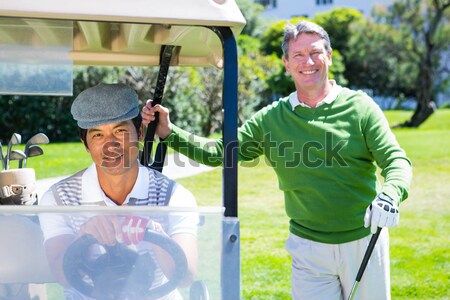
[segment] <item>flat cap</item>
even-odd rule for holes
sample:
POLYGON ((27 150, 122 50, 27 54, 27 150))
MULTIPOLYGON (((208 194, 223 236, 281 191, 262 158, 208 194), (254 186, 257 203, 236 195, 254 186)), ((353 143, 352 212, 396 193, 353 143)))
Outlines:
POLYGON ((124 84, 107 84, 101 83, 96 86, 86 89, 78 95, 72 104, 71 108, 71 112, 79 127, 85 129, 91 128, 105 124, 119 122, 131 119, 135 117, 139 114, 139 101, 136 92, 130 87, 124 84))

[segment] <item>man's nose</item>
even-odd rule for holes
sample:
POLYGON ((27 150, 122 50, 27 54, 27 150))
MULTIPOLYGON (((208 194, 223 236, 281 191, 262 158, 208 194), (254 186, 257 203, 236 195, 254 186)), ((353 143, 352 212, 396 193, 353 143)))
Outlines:
POLYGON ((115 135, 114 134, 111 134, 107 135, 107 142, 113 143, 117 143, 120 147, 120 145, 122 141, 122 139, 121 139, 115 135))
POLYGON ((307 54, 305 58, 306 58, 305 63, 305 64, 312 65, 314 64, 314 62, 313 58, 311 54, 307 54))

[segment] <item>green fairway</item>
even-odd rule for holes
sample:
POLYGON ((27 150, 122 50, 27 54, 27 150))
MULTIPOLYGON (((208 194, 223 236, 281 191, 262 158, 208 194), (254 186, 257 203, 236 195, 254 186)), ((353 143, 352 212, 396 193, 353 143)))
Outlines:
MULTIPOLYGON (((414 177, 409 197, 400 207, 400 225, 390 231, 391 239, 391 274, 392 298, 408 300, 425 299, 448 299, 448 281, 450 266, 449 234, 450 230, 450 185, 450 109, 438 111, 418 129, 394 129, 395 135, 413 162, 414 177)), ((278 183, 274 172, 262 160, 250 167, 239 166, 239 217, 241 225, 241 243, 242 299, 263 300, 279 300, 290 299, 290 259, 283 247, 288 234, 288 220, 284 211, 283 195, 278 189, 278 183)), ((89 165, 91 159, 80 143, 42 145, 46 155, 30 159, 29 166, 35 168, 38 178, 67 175, 89 165)), ((222 169, 218 169, 192 177, 180 179, 179 182, 194 193, 200 205, 221 205, 222 188, 221 183, 222 169)), ((408 111, 389 111, 385 113, 392 125, 408 118, 412 112, 408 111)))

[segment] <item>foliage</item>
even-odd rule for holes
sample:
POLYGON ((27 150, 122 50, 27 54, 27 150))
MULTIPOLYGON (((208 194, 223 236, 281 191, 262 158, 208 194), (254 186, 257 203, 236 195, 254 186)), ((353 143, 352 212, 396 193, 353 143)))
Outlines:
MULTIPOLYGON (((390 9, 379 6, 374 15, 374 20, 363 20, 360 13, 352 9, 338 8, 326 13, 318 14, 312 19, 329 32, 333 48, 333 63, 328 77, 335 79, 339 84, 367 90, 374 94, 389 97, 396 97, 399 103, 404 99, 416 98, 420 101, 432 101, 438 93, 448 95, 450 84, 449 70, 447 61, 450 54, 448 39, 450 33, 448 1, 426 0, 397 0, 390 9)), ((290 75, 286 73, 281 58, 282 54, 281 45, 284 27, 289 22, 294 24, 305 18, 301 17, 277 22, 268 27, 260 15, 261 6, 250 0, 237 0, 238 4, 246 18, 247 24, 238 39, 239 55, 239 83, 238 87, 239 123, 243 122, 251 116, 255 110, 280 97, 289 95, 295 88, 290 75)), ((170 109, 172 120, 178 125, 192 132, 207 135, 220 128, 222 117, 222 71, 210 68, 200 68, 196 69, 172 67, 169 71, 163 103, 170 109)), ((22 133, 24 141, 37 132, 47 133, 51 141, 78 141, 75 124, 69 112, 73 97, 37 96, 0 96, 0 139, 5 145, 13 132, 22 133)), ((152 97, 159 68, 127 68, 79 67, 74 70, 73 90, 75 98, 82 90, 102 82, 124 82, 133 86, 142 100, 152 97)))
POLYGON ((74 74, 73 87, 74 97, 50 96, 24 96, 20 95, 8 96, 0 96, 0 104, 2 108, 0 115, 0 138, 4 144, 8 141, 14 132, 21 134, 23 142, 27 140, 33 135, 39 132, 45 133, 49 137, 50 141, 74 141, 78 140, 76 124, 70 113, 70 108, 73 100, 82 90, 95 85, 101 82, 117 82, 120 75, 121 70, 117 68, 80 67, 74 69, 74 74))
POLYGON ((375 25, 368 21, 365 28, 360 27, 355 29, 352 47, 346 55, 349 59, 350 72, 355 76, 349 79, 351 83, 363 88, 368 88, 384 95, 394 96, 399 95, 403 96, 413 95, 418 104, 416 110, 411 119, 402 125, 417 127, 433 113, 436 108, 435 101, 438 93, 445 91, 450 85, 448 77, 448 64, 445 60, 450 50, 448 39, 450 31, 450 2, 435 0, 397 0, 389 7, 378 6, 374 13, 375 25), (370 47, 370 51, 363 54, 359 53, 370 47), (383 80, 391 76, 391 80, 383 80), (363 79, 368 79, 364 84, 363 79))
MULTIPOLYGON (((202 128, 201 123, 208 117, 196 96, 197 90, 198 75, 189 68, 175 67, 170 67, 167 75, 163 97, 162 104, 170 110, 171 121, 191 132, 202 133, 202 128)), ((159 68, 157 67, 144 68, 140 67, 129 67, 121 78, 121 81, 133 87, 137 92, 142 104, 148 99, 152 99, 154 94, 159 68)))
POLYGON ((267 25, 267 21, 262 17, 261 12, 265 9, 262 5, 251 0, 238 0, 236 1, 246 21, 246 24, 241 34, 250 36, 255 37, 259 37, 262 33, 264 29, 267 25))
POLYGON ((274 55, 261 55, 259 50, 260 40, 247 36, 242 36, 238 38, 239 51, 240 49, 239 58, 238 97, 239 123, 241 124, 246 120, 251 117, 255 111, 271 102, 272 91, 269 84, 268 78, 273 74, 278 72, 283 68, 278 57, 274 55))
POLYGON ((364 19, 362 13, 354 9, 341 7, 333 9, 327 12, 321 13, 316 14, 312 20, 314 22, 323 27, 330 37, 331 43, 333 50, 337 50, 342 53, 349 47, 348 43, 352 34, 350 27, 354 24, 360 24, 364 19))
POLYGON ((352 28, 353 34, 349 42, 349 48, 345 53, 348 62, 347 67, 348 79, 351 87, 357 88, 370 89, 376 94, 382 96, 390 96, 401 95, 404 97, 410 97, 414 95, 413 87, 418 73, 417 65, 406 59, 407 48, 412 42, 411 37, 404 37, 396 30, 385 24, 380 24, 367 20, 366 22, 358 24, 352 28))
POLYGON ((5 96, 0 96, 0 104, 1 108, 0 119, 0 139, 4 145, 7 143, 13 133, 18 133, 22 135, 22 140, 25 141, 35 134, 39 132, 45 133, 51 141, 68 141, 76 139, 76 133, 73 119, 69 113, 72 100, 67 97, 29 96, 5 96))
POLYGON ((261 49, 262 53, 269 55, 275 53, 280 59, 283 55, 281 45, 282 45, 283 35, 284 29, 287 24, 295 24, 302 20, 308 19, 304 17, 297 17, 290 20, 283 20, 276 22, 272 24, 266 29, 261 38, 261 49))

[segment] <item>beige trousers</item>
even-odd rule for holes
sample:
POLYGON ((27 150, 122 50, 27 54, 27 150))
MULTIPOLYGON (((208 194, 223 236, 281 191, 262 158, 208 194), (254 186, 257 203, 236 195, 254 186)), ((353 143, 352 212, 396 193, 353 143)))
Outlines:
MULTIPOLYGON (((286 248, 292 258, 292 300, 347 300, 371 237, 371 235, 356 241, 342 244, 328 244, 316 242, 302 238, 291 233, 286 243, 286 248)), ((382 230, 354 297, 355 300, 390 300, 389 239, 388 231, 386 228, 382 230)))

